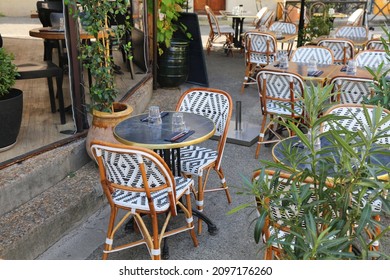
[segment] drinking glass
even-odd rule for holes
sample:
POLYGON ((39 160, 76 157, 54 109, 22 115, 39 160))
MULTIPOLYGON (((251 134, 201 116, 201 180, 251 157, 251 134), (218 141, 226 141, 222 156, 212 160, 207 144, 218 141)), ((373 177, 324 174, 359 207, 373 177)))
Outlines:
POLYGON ((350 74, 355 75, 357 70, 357 65, 356 60, 351 59, 350 61, 349 59, 347 66, 347 71, 346 69, 347 74, 350 74))
POLYGON ((149 109, 148 124, 151 126, 157 126, 162 124, 162 121, 160 112, 160 108, 157 106, 150 106, 149 109))
POLYGON ((172 116, 172 127, 174 132, 181 132, 185 131, 186 128, 185 125, 183 113, 179 112, 174 112, 172 116))
POLYGON ((278 29, 275 31, 275 34, 277 39, 282 37, 282 30, 278 29))
POLYGON ((282 51, 279 55, 279 67, 282 69, 287 69, 288 67, 288 57, 286 52, 282 51))
POLYGON ((311 58, 310 58, 308 66, 308 72, 313 72, 317 71, 317 62, 315 58, 313 57, 311 58))

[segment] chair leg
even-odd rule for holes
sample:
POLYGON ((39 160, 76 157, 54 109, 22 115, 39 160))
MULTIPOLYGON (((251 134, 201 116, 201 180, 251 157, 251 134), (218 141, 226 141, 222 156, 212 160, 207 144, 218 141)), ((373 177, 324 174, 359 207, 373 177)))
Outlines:
POLYGON ((264 139, 266 123, 267 119, 267 116, 265 115, 263 115, 263 118, 261 127, 259 135, 259 139, 257 145, 255 156, 256 160, 257 159, 260 152, 260 148, 262 143, 264 139))
POLYGON ((52 113, 56 113, 56 108, 55 97, 53 83, 52 77, 48 77, 47 79, 49 91, 49 96, 50 100, 51 108, 52 113))
POLYGON ((246 86, 248 81, 249 81, 250 78, 249 78, 251 70, 251 64, 252 63, 248 62, 246 67, 244 81, 241 88, 241 93, 244 93, 245 86, 246 86))
POLYGON ((114 225, 116 217, 118 210, 117 208, 112 208, 111 211, 109 221, 104 248, 102 259, 105 260, 107 260, 108 256, 108 250, 109 252, 112 248, 113 240, 113 233, 114 225))
POLYGON ((227 186, 224 174, 222 168, 218 169, 220 170, 216 169, 215 169, 221 181, 221 189, 222 187, 225 191, 226 196, 227 198, 228 203, 230 204, 232 201, 228 186, 227 186))
POLYGON ((59 104, 59 109, 61 125, 66 123, 65 111, 64 104, 64 100, 62 87, 63 81, 63 73, 62 71, 58 71, 61 73, 58 73, 56 78, 57 88, 57 93, 59 104))
MULTIPOLYGON (((203 212, 204 197, 203 184, 203 178, 202 176, 198 176, 198 186, 197 197, 196 202, 197 208, 199 212, 203 212)), ((202 219, 199 219, 198 217, 198 234, 200 235, 202 231, 202 219)))
POLYGON ((185 211, 184 208, 185 208, 183 205, 183 211, 185 212, 187 221, 187 227, 190 228, 190 235, 193 241, 194 247, 198 247, 199 243, 196 236, 194 228, 194 224, 193 219, 191 201, 190 190, 188 190, 188 192, 186 194, 186 203, 187 207, 185 211))

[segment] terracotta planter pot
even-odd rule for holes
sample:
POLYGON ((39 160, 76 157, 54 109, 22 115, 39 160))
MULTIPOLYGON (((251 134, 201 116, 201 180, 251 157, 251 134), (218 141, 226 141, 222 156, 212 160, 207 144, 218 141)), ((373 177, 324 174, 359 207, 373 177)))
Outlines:
POLYGON ((91 158, 93 158, 92 154, 90 150, 90 145, 93 140, 98 140, 107 142, 112 143, 119 143, 115 138, 113 134, 113 128, 121 121, 131 116, 133 108, 127 104, 123 103, 114 103, 114 113, 109 113, 97 111, 94 110, 92 113, 93 117, 91 126, 89 129, 86 140, 86 148, 88 153, 91 158))

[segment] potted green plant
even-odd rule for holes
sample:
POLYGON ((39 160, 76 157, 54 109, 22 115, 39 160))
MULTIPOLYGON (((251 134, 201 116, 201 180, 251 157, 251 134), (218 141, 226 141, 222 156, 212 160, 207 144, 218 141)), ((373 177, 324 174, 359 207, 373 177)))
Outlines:
MULTIPOLYGON (((128 104, 116 102, 118 91, 115 85, 115 75, 110 46, 110 42, 115 41, 119 42, 130 27, 130 20, 126 20, 126 24, 111 28, 108 25, 108 15, 114 16, 119 14, 124 16, 129 17, 127 11, 129 4, 128 0, 119 0, 115 1, 105 0, 96 1, 88 0, 66 0, 65 3, 70 6, 70 13, 80 21, 80 26, 87 32, 93 35, 94 39, 88 44, 82 44, 80 58, 86 68, 90 71, 92 78, 92 84, 89 90, 90 101, 89 108, 93 117, 91 126, 89 130, 86 142, 88 153, 90 142, 94 139, 98 139, 111 142, 117 142, 113 135, 112 130, 115 125, 123 119, 129 117, 133 110, 128 104)), ((125 51, 129 53, 130 47, 130 43, 123 46, 125 51)))
POLYGON ((379 199, 383 203, 381 214, 389 212, 389 200, 385 195, 390 188, 390 183, 372 175, 378 172, 389 172, 387 168, 367 159, 375 155, 376 142, 379 138, 390 134, 390 127, 384 130, 379 129, 380 125, 379 118, 382 107, 378 107, 371 125, 366 128, 368 136, 363 136, 362 131, 354 132, 347 130, 332 130, 321 132, 320 127, 326 123, 336 123, 341 117, 320 114, 329 106, 331 94, 331 86, 319 87, 306 87, 302 99, 306 113, 299 125, 293 119, 287 122, 287 127, 294 132, 298 139, 310 152, 306 153, 299 149, 292 147, 293 143, 281 146, 281 151, 289 161, 289 165, 272 161, 262 161, 256 180, 245 180, 245 185, 242 192, 255 198, 256 203, 250 202, 233 209, 231 214, 244 207, 254 207, 259 214, 255 221, 254 237, 257 244, 267 234, 264 248, 280 248, 278 257, 282 259, 351 259, 390 258, 381 252, 380 246, 377 252, 370 249, 390 230, 390 225, 384 225, 374 218, 371 207, 372 201, 379 199), (318 137, 332 138, 330 146, 318 147, 318 137), (378 226, 382 233, 371 236, 371 240, 367 240, 367 233, 373 233, 378 226), (290 187, 286 189, 280 178, 282 173, 290 174, 284 179, 290 187), (276 207, 281 217, 275 218, 271 213, 276 207), (272 232, 265 231, 271 223, 274 227, 272 232), (264 170, 273 170, 270 177, 264 170), (332 157, 328 149, 332 149, 332 155, 338 154, 332 157), (284 231, 288 235, 280 235, 284 231), (367 190, 372 190, 367 196, 367 190), (362 203, 364 197, 366 204, 362 203))
MULTIPOLYGON (((186 81, 188 76, 188 56, 189 40, 192 36, 187 30, 186 26, 180 22, 180 16, 183 9, 187 4, 187 0, 158 0, 158 6, 159 16, 157 20, 157 34, 156 34, 158 49, 158 62, 157 80, 161 87, 174 87, 179 85, 186 81), (176 38, 175 37, 176 32, 182 32, 188 40, 176 38)), ((153 0, 148 0, 149 9, 152 9, 153 5, 153 0)))
MULTIPOLYGON (((375 94, 369 99, 364 99, 365 103, 370 104, 374 104, 376 105, 381 104, 385 109, 390 109, 390 67, 383 62, 382 62, 377 69, 372 69, 366 66, 366 68, 371 74, 374 78, 375 84, 374 82, 373 87, 375 94)), ((380 39, 384 47, 384 49, 387 54, 387 60, 390 60, 390 34, 389 27, 386 25, 381 27, 385 34, 380 39)))
POLYGON ((23 95, 21 90, 13 88, 16 78, 19 74, 18 74, 16 65, 12 61, 14 58, 12 53, 8 53, 4 48, 0 47, 0 121, 0 151, 8 150, 16 144, 17 139, 21 125, 23 108, 23 95))

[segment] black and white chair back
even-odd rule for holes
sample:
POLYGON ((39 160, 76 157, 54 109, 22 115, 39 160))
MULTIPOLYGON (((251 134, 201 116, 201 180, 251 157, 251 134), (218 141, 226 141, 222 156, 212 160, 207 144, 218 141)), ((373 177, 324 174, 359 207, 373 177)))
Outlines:
POLYGON ((351 40, 345 39, 331 38, 327 38, 329 39, 323 39, 318 42, 317 45, 329 48, 333 53, 334 59, 335 64, 347 64, 348 61, 354 57, 355 48, 354 44, 351 40))
MULTIPOLYGON (((322 127, 322 131, 326 132, 331 129, 340 130, 341 127, 353 132, 362 131, 364 135, 366 128, 370 126, 369 122, 375 119, 376 110, 378 110, 378 106, 359 104, 340 104, 332 107, 324 114, 333 114, 339 116, 346 117, 338 120, 337 121, 338 126, 334 123, 325 123, 322 127), (363 105, 367 109, 369 120, 367 119, 363 105)), ((384 132, 385 134, 377 140, 377 144, 383 144, 390 145, 390 133, 389 135, 390 120, 381 124, 378 130, 384 132)), ((382 109, 381 114, 380 121, 386 118, 390 115, 390 111, 386 109, 382 109)))
POLYGON ((286 22, 276 21, 272 23, 269 28, 270 31, 275 31, 280 30, 282 33, 287 34, 297 34, 298 30, 298 28, 296 24, 290 22, 286 22))
POLYGON ((357 54, 355 58, 357 63, 357 66, 362 68, 366 67, 373 68, 378 68, 378 66, 382 63, 386 64, 390 64, 390 58, 385 51, 377 50, 365 50, 367 51, 362 51, 357 54))
POLYGON ((374 82, 373 79, 360 78, 354 77, 338 76, 340 77, 334 77, 330 82, 330 84, 333 84, 333 91, 338 93, 336 97, 337 98, 337 102, 343 104, 348 103, 352 103, 359 104, 363 103, 364 99, 365 98, 369 99, 373 94, 373 86, 374 82))
POLYGON ((362 26, 340 26, 336 31, 335 35, 336 37, 345 38, 352 38, 350 39, 357 38, 367 38, 368 36, 368 30, 366 27, 362 26))
POLYGON ((332 64, 334 63, 334 59, 332 51, 329 48, 320 46, 301 46, 296 49, 293 53, 291 57, 291 61, 293 62, 304 63, 309 63, 309 61, 313 58, 316 60, 317 64, 332 64))

